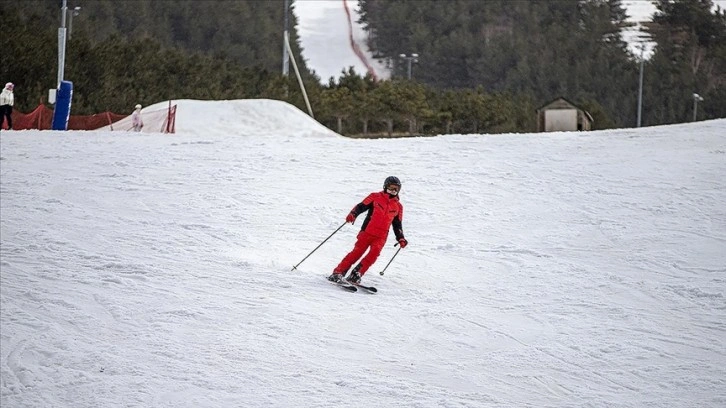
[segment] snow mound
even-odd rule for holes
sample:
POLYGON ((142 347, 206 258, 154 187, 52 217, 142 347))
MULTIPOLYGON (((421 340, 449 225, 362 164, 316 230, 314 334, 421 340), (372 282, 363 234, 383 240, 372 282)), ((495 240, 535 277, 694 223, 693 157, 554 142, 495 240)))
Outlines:
MULTIPOLYGON (((306 137, 328 137, 341 136, 324 126, 304 112, 287 102, 267 99, 218 100, 210 101, 185 99, 171 101, 171 105, 177 105, 176 120, 176 133, 197 136, 206 136, 211 132, 243 136, 260 136, 269 137, 270 135, 306 137)), ((164 101, 142 108, 142 115, 144 122, 144 133, 159 133, 165 116, 156 114, 167 110, 170 101, 164 101)), ((130 116, 112 125, 114 130, 130 128, 130 116), (124 126, 124 121, 129 121, 129 126, 124 126)), ((110 126, 98 130, 112 130, 110 126)))

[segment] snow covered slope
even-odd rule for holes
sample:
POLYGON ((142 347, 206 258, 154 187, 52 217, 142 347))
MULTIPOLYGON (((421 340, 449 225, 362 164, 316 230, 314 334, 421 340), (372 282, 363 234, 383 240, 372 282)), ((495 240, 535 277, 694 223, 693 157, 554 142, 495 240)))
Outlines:
POLYGON ((3 132, 0 138, 0 399, 1 407, 443 407, 724 407, 726 374, 726 119, 682 125, 599 132, 361 140, 334 136, 291 106, 264 101, 182 102, 175 135, 116 132, 3 132), (322 280, 352 245, 360 224, 345 226, 293 273, 294 266, 342 223, 349 209, 392 174, 403 180, 404 227, 409 242, 382 277, 378 273, 395 252, 392 238, 363 282, 379 287, 379 295, 345 293, 322 280))
POLYGON ((352 66, 359 75, 364 75, 371 70, 374 77, 380 79, 386 79, 390 77, 390 70, 386 67, 384 62, 374 59, 367 46, 367 34, 361 25, 357 23, 359 7, 356 0, 296 0, 293 4, 293 10, 298 20, 297 32, 300 37, 303 53, 302 57, 306 60, 307 66, 314 70, 321 79, 322 83, 327 84, 331 77, 336 80, 352 66))

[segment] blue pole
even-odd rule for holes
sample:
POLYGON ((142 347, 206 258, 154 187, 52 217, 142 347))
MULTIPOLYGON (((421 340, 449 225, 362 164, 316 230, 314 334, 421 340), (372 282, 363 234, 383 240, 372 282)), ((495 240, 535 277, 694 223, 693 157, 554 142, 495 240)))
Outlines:
POLYGON ((52 126, 52 130, 67 130, 70 113, 73 90, 73 84, 69 81, 61 81, 56 97, 56 101, 53 115, 52 126))

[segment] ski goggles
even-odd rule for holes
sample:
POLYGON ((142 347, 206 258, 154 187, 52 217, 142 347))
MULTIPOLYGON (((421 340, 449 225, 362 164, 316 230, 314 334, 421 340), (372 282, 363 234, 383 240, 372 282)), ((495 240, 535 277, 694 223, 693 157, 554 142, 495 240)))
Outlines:
POLYGON ((386 189, 386 192, 390 194, 397 195, 400 190, 400 186, 393 185, 389 185, 386 189))

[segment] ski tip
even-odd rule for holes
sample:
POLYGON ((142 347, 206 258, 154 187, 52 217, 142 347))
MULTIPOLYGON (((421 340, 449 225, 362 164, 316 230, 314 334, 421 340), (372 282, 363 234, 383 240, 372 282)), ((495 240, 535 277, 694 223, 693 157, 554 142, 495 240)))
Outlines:
POLYGON ((368 286, 363 286, 359 285, 358 288, 361 288, 368 293, 373 294, 377 294, 377 288, 368 286))

